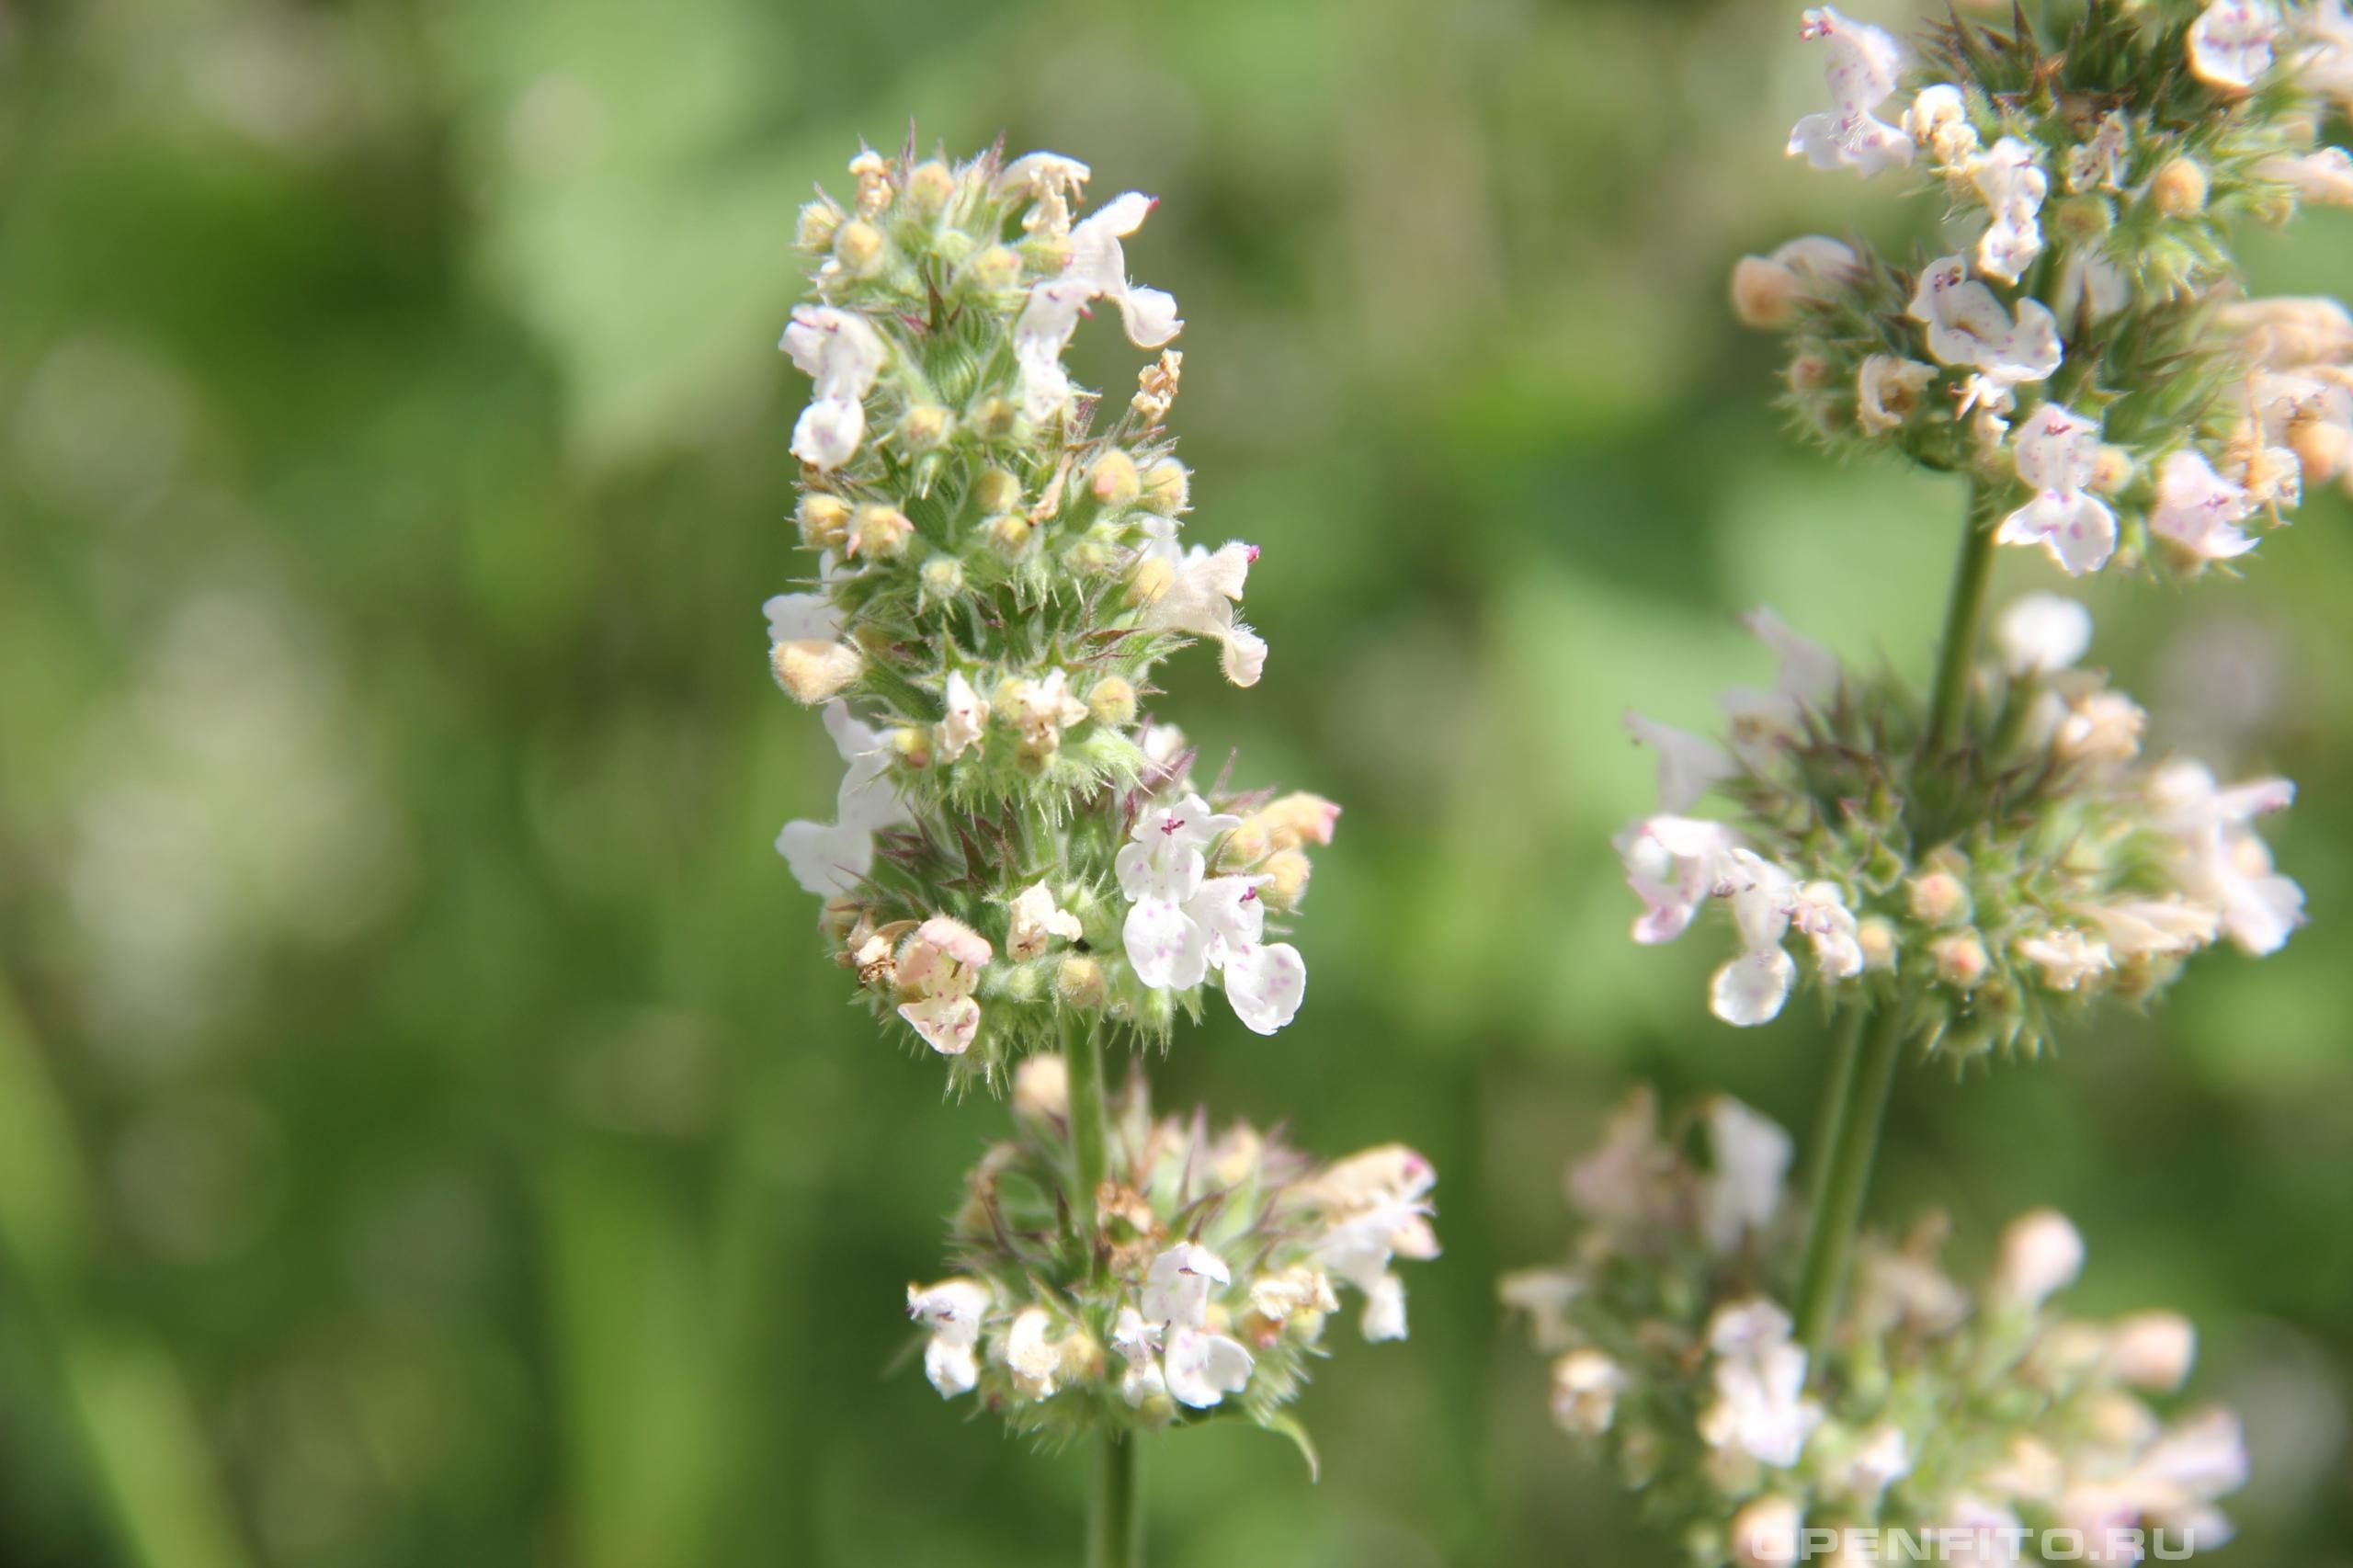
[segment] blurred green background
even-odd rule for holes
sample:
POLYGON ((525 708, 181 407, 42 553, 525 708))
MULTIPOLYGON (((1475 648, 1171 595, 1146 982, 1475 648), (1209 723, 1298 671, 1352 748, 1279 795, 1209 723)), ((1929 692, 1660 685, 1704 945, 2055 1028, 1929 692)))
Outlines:
MULTIPOLYGON (((1560 1166, 1631 1081, 1730 1089, 1803 1131, 1824 1050, 1808 1009, 1740 1034, 1703 1013, 1714 938, 1638 951, 1607 835, 1650 800, 1620 709, 1704 725, 1715 687, 1768 673, 1730 612, 1763 601, 1849 655, 1919 672, 1958 528, 1953 489, 1891 469, 1833 470, 1777 427, 1770 343, 1739 334, 1721 301, 1731 260, 1802 230, 1906 221, 1888 190, 1785 166, 1779 143, 1820 85, 1780 4, 1045 1, 501 0, 242 5, 215 0, 0 2, 0 1561, 81 1566, 976 1564, 1074 1561, 1085 1462, 1032 1456, 901 1368, 904 1282, 937 1273, 941 1217, 999 1112, 876 1040, 813 936, 813 909, 768 847, 781 820, 824 811, 838 768, 823 732, 768 680, 757 605, 791 577, 790 422, 806 390, 771 345, 801 286, 794 208, 868 138, 1056 148, 1166 200, 1129 256, 1181 301, 1198 536, 1263 543, 1249 605, 1275 655, 1248 694, 1186 658, 1165 711, 1255 781, 1322 790, 1347 805, 1302 927, 1314 987, 1299 1023, 1262 1041, 1217 1009, 1155 1074, 1162 1101, 1276 1121, 1326 1153, 1400 1137, 1437 1160, 1447 1258, 1412 1272, 1412 1342, 1368 1348, 1348 1329, 1302 1410, 1326 1460, 1314 1486, 1286 1443, 1234 1425, 1154 1443, 1148 1462, 1154 1561, 1166 1564, 1657 1563, 1665 1555, 1547 1424, 1543 1369, 1492 1307, 1493 1275, 1561 1251, 1560 1166)), ((2353 1563, 2346 1396, 2353 1348, 2353 982, 2342 944, 2353 880, 2352 532, 2336 494, 2265 545, 2240 584, 2092 589, 2104 658, 2150 703, 2158 740, 2304 785, 2273 835, 2314 921, 2278 959, 2206 958, 2156 1018, 2109 1014, 2052 1062, 1901 1081, 1875 1213, 1949 1206, 1965 1265, 2020 1208, 2057 1203, 2091 1238, 2084 1310, 2177 1303, 2206 1330, 2194 1394, 2238 1402, 2256 1456, 2237 1562, 2353 1563)), ((2336 213, 2256 248, 2270 290, 2353 289, 2353 221, 2336 213)), ((1135 358, 1098 322, 1074 363, 1116 389, 1135 358)), ((2006 551, 2004 589, 2052 584, 2040 559, 2006 551)))

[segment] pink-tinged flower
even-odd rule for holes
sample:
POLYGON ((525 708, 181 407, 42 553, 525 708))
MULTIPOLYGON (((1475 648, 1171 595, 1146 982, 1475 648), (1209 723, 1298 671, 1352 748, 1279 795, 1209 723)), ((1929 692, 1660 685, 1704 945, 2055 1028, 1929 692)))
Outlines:
POLYGON ((2014 460, 2018 478, 2037 492, 2033 498, 2006 517, 1995 537, 2001 544, 2040 545, 2070 576, 2099 570, 2114 553, 2118 527, 2111 508, 2088 491, 2099 461, 2100 425, 2056 403, 2043 403, 2021 423, 2015 437, 2014 460))
POLYGON ((2161 769, 2151 783, 2158 827, 2175 839, 2169 868, 2175 884, 2188 900, 2219 911, 2221 931, 2245 952, 2262 956, 2277 950, 2305 920, 2303 892, 2292 880, 2277 874, 2268 850, 2251 825, 2255 817, 2284 808, 2294 799, 2294 784, 2284 778, 2265 778, 2230 788, 2220 787, 2211 770, 2195 762, 2180 762, 2161 769))
POLYGON ((2039 301, 2021 299, 2014 312, 2006 309, 1988 287, 1969 278, 1967 263, 1959 256, 1948 256, 1922 269, 1907 313, 1925 327, 1927 351, 1939 364, 1977 368, 1997 398, 2020 384, 2046 380, 2062 363, 2063 352, 2055 316, 2039 301))
POLYGON ((2159 467, 2156 506, 2149 518, 2150 530, 2198 562, 2234 558, 2255 549, 2257 541, 2235 526, 2252 514, 2256 504, 2245 487, 2218 476, 2202 454, 2187 449, 2170 454, 2159 467))
POLYGON ((1166 563, 1168 573, 1147 579, 1155 588, 1142 617, 1147 627, 1211 639, 1220 643, 1222 670, 1232 684, 1247 688, 1261 677, 1267 651, 1264 640, 1236 619, 1234 608, 1244 594, 1248 570, 1261 553, 1255 545, 1231 540, 1212 552, 1198 545, 1180 554, 1175 540, 1176 524, 1173 519, 1153 517, 1145 521, 1144 557, 1166 563))
POLYGON ((1665 813, 1678 813, 1688 810, 1708 790, 1738 775, 1740 768, 1727 751, 1705 738, 1630 711, 1623 717, 1627 728, 1637 742, 1649 746, 1658 754, 1657 775, 1658 809, 1665 813))
POLYGON ((1238 816, 1212 812, 1198 794, 1187 794, 1173 805, 1162 804, 1143 813, 1114 861, 1121 890, 1132 904, 1122 928, 1123 949, 1139 981, 1154 989, 1190 989, 1217 971, 1238 1017, 1255 1032, 1271 1035, 1291 1020, 1303 998, 1307 975, 1302 958, 1290 944, 1264 942, 1266 905, 1256 891, 1271 879, 1264 875, 1206 877, 1206 847, 1216 836, 1242 825, 1238 816))
POLYGON ((1712 1166, 1703 1197, 1703 1223, 1710 1244, 1718 1253, 1729 1253, 1738 1248, 1745 1237, 1768 1226, 1779 1210, 1794 1145, 1781 1127, 1730 1096, 1719 1095, 1708 1103, 1706 1117, 1712 1166))
POLYGON ((982 1012, 972 994, 980 971, 994 955, 989 943, 963 924, 945 915, 927 918, 909 937, 898 955, 895 978, 908 998, 896 1011, 938 1053, 961 1056, 975 1040, 982 1012))
POLYGON ((2013 286, 2043 249, 2043 240, 2037 218, 2048 190, 2048 177, 2036 164, 2033 148, 2019 138, 2005 136, 1969 165, 1970 176, 1993 218, 1975 252, 1980 272, 2013 286))
POLYGON ((1881 28, 1854 21, 1826 5, 1803 11, 1800 38, 1826 46, 1825 80, 1833 108, 1804 117, 1793 127, 1786 149, 1790 156, 1803 156, 1818 170, 1848 166, 1866 177, 1887 167, 1909 165, 1915 151, 1911 136, 1876 118, 1875 110, 1893 93, 1903 59, 1895 40, 1881 28))
POLYGON ((2211 87, 2233 97, 2246 93, 2275 64, 2275 46, 2283 26, 2278 8, 2267 0, 2215 0, 2198 17, 2187 38, 2188 57, 2193 74, 2211 87))
MULTIPOLYGON (((1051 418, 1066 404, 1072 390, 1061 358, 1088 304, 1107 296, 1118 304, 1130 340, 1139 347, 1159 347, 1176 335, 1182 326, 1173 297, 1161 290, 1133 285, 1126 277, 1122 239, 1135 233, 1154 206, 1154 199, 1131 191, 1117 198, 1068 231, 1069 260, 1061 275, 1034 285, 1013 328, 1013 349, 1021 375, 1025 415, 1034 422, 1051 418)), ((1065 178, 1061 188, 1076 188, 1065 178)))
POLYGON ((1797 1464, 1811 1436, 1824 1417, 1820 1405, 1802 1398, 1808 1360, 1806 1350, 1790 1341, 1790 1319, 1774 1303, 1760 1298, 1720 1307, 1711 1321, 1709 1335, 1717 1399, 1699 1417, 1699 1433, 1712 1448, 1737 1449, 1770 1468, 1786 1469, 1797 1464))
POLYGON ((909 1316, 932 1332, 925 1358, 926 1376, 944 1399, 972 1391, 978 1379, 975 1351, 985 1316, 995 1302, 993 1291, 983 1280, 957 1277, 928 1287, 907 1286, 909 1316))
POLYGON ((1633 940, 1645 946, 1671 941, 1686 929, 1701 903, 1713 894, 1738 840, 1730 829, 1715 821, 1661 815, 1633 824, 1614 841, 1626 869, 1628 884, 1643 902, 1645 911, 1633 926, 1633 940))

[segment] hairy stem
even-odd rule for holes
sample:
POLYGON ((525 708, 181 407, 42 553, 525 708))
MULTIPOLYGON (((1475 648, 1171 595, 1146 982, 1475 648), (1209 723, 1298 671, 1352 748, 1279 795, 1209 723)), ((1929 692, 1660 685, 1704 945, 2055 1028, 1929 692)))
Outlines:
POLYGON ((1097 1219, 1097 1195, 1106 1176, 1108 1164, 1108 1118, 1100 1032, 1090 1020, 1073 1009, 1064 1034, 1073 1160, 1071 1189, 1066 1196, 1075 1231, 1086 1253, 1088 1272, 1091 1278, 1100 1267, 1101 1254, 1097 1219))
POLYGON ((1946 752, 1966 705, 1971 675, 1984 619, 1998 525, 1988 487, 1972 481, 1962 544, 1950 592, 1932 691, 1924 753, 1932 759, 1946 752))
POLYGON ((1797 1332, 1816 1374, 1820 1371, 1836 1319, 1875 1157, 1896 1061, 1904 1039, 1904 1008, 1891 1001, 1863 1028, 1828 1129, 1828 1155, 1816 1161, 1823 1174, 1812 1196, 1813 1206, 1797 1311, 1797 1332))
POLYGON ((1107 1430, 1100 1437, 1092 1502, 1086 1561, 1089 1568, 1141 1568, 1144 1562, 1141 1487, 1141 1437, 1107 1430))

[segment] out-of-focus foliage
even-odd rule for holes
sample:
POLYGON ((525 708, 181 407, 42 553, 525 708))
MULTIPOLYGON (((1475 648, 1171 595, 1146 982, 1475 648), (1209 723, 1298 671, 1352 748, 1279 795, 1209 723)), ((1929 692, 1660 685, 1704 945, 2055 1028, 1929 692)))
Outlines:
MULTIPOLYGON (((867 137, 1057 147, 1164 199, 1137 262, 1185 306, 1183 436, 1204 528, 1262 543, 1251 608, 1276 652, 1249 702, 1180 669, 1170 710, 1245 748, 1254 777, 1327 790, 1348 812, 1317 873, 1308 1007, 1273 1041, 1222 1017, 1158 1078, 1159 1101, 1291 1123, 1316 1148, 1405 1139, 1444 1172, 1446 1259, 1416 1272, 1410 1345, 1330 1367, 1298 1407, 1325 1461, 1313 1487, 1289 1445, 1236 1425, 1154 1442, 1147 1482, 1160 1562, 1655 1562, 1659 1548, 1547 1423, 1543 1365, 1498 1325, 1492 1277, 1559 1250, 1558 1170, 1633 1077, 1722 1085, 1802 1131, 1824 1048, 1808 1017, 1736 1035, 1699 1011, 1700 951, 1633 951, 1608 835, 1649 796, 1619 710, 1698 722, 1716 685, 1762 673, 1729 612, 1760 600, 1848 655, 1921 672, 1960 497, 1890 470, 1834 471, 1776 429, 1768 346, 1739 335, 1720 301, 1731 259, 1856 211, 1853 184, 1772 165, 1815 84, 1781 6, 1627 0, 1243 4, 457 0, 340 4, 57 0, 0 8, 0 1557, 61 1565, 993 1563, 1071 1557, 1085 1475, 958 1417, 905 1363, 904 1282, 931 1268, 958 1176, 994 1125, 845 1008, 770 836, 827 801, 837 766, 823 733, 768 690, 758 604, 792 572, 787 435, 804 387, 770 347, 799 286, 793 209, 867 137)), ((1902 1080, 1875 1211, 1952 1209, 1964 1252, 2033 1202, 2068 1210, 2092 1243, 2081 1311, 2174 1303, 2207 1331, 2192 1393, 2244 1411, 2257 1474, 2237 1506, 2246 1562, 2353 1562, 2346 1389, 2353 1346, 2353 983, 2341 959, 2353 863, 2348 508, 2329 496, 2227 581, 2177 594, 2101 584, 2098 657, 2152 699, 2154 733, 2304 786, 2274 841, 2314 921, 2279 958, 2205 963, 2151 1020, 2114 1017, 2043 1064, 1902 1080)), ((2267 290, 2353 290, 2353 222, 2324 212, 2254 262, 2267 290)), ((2005 588, 2050 585, 2025 558, 2003 562, 2005 588)))

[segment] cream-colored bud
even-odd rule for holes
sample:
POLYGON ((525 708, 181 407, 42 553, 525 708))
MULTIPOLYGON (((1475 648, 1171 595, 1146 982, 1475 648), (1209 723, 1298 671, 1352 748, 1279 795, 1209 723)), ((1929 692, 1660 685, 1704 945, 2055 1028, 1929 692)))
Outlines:
POLYGON ((2141 737, 2146 723, 2146 713, 2130 699, 2117 692, 2097 691, 2076 701, 2059 723, 2052 741, 2053 754, 2068 762, 2122 763, 2139 754, 2141 737))
POLYGON ((835 256, 844 269, 853 277, 865 277, 877 268, 882 257, 885 242, 881 232, 872 224, 860 220, 854 220, 841 225, 835 234, 833 247, 835 256))
POLYGON ((1800 1561, 1802 1514, 1798 1505, 1790 1499, 1768 1495, 1753 1500, 1734 1516, 1731 1528, 1729 1548, 1733 1562, 1742 1568, 1785 1568, 1800 1561))
POLYGON ((1912 879, 1907 887, 1908 906, 1915 917, 1932 926, 1949 926, 1968 919, 1972 906, 1969 892, 1961 879, 1949 872, 1940 869, 1928 871, 1912 879))
POLYGON ((806 548, 816 550, 837 550, 847 541, 850 507, 836 496, 820 493, 803 494, 797 507, 796 518, 801 541, 806 548))
POLYGON ((2114 213, 2111 205, 2105 198, 2089 193, 2068 198, 2055 205, 2051 213, 2050 225, 2055 234, 2078 244, 2095 241, 2107 234, 2113 226, 2114 213))
POLYGON ((1789 381, 1794 390, 1803 392, 1823 390, 1832 382, 1833 373, 1829 361, 1817 355, 1799 355, 1790 362, 1787 371, 1789 381))
POLYGON ((1857 926, 1857 943, 1862 953, 1866 969, 1874 971, 1889 971, 1895 967, 1900 947, 1896 926, 1883 915, 1870 915, 1859 919, 1857 926))
POLYGON ((2196 1336, 2193 1325, 2177 1312, 2156 1311, 2131 1315, 2115 1325, 2109 1349, 2109 1366, 2115 1375, 2126 1383, 2154 1392, 2171 1392, 2181 1386, 2195 1360, 2196 1336))
POLYGON ((1006 470, 993 467, 983 472, 974 483, 973 503, 984 517, 1014 511, 1019 506, 1021 493, 1018 480, 1006 470))
POLYGON ((1175 580, 1175 569, 1165 559, 1154 555, 1144 557, 1138 562, 1130 577, 1130 597, 1138 605, 1154 604, 1168 592, 1175 580))
POLYGON ((1313 792, 1294 791, 1269 803, 1253 815, 1265 830, 1271 849, 1297 848, 1310 843, 1324 846, 1331 845, 1342 807, 1313 792))
POLYGON ((1016 1117, 1035 1121, 1063 1119, 1068 1115, 1069 1098, 1066 1059, 1055 1052, 1040 1052, 1024 1059, 1015 1071, 1011 1092, 1011 1108, 1016 1117))
POLYGON ((2290 423, 2286 441, 2300 461, 2304 483, 2310 487, 2325 483, 2353 464, 2353 427, 2320 418, 2305 416, 2290 423))
POLYGON ((1989 965, 1989 959, 1983 942, 1974 931, 1962 931, 1938 938, 1931 943, 1929 950, 1936 966, 1938 977, 1944 983, 1964 990, 1972 989, 1984 980, 1989 965))
POLYGON ((1995 1296, 2003 1302, 2032 1310, 2040 1307, 2049 1296, 2075 1282, 2085 1260, 2085 1247, 2079 1232, 2063 1214, 2047 1207, 2020 1215, 2005 1229, 2001 1239, 1999 1261, 1991 1288, 1995 1296))
POLYGON ((1005 514, 990 519, 985 528, 992 545, 1004 556, 1010 558, 1017 556, 1026 549, 1037 530, 1027 517, 1017 512, 1005 514))
POLYGON ((880 559, 893 559, 903 553, 914 531, 912 522, 898 509, 878 503, 861 504, 853 514, 847 553, 853 557, 862 553, 880 559))
POLYGON ((1082 576, 1099 575, 1110 570, 1120 557, 1110 546, 1097 539, 1082 539, 1072 545, 1064 553, 1063 560, 1069 570, 1082 576))
POLYGON ((1141 494, 1141 479, 1133 460, 1124 450, 1110 449, 1097 459, 1087 475, 1087 490, 1097 503, 1109 509, 1122 509, 1134 506, 1141 494))
POLYGON ((1806 294, 1806 289, 1791 267, 1763 256, 1748 256, 1737 261, 1731 276, 1730 297, 1736 318, 1747 327, 1770 330, 1786 326, 1794 315, 1797 301, 1806 294))
POLYGON ((1596 1438, 1606 1433, 1613 1424, 1616 1398, 1626 1383, 1624 1374, 1613 1359, 1595 1348, 1578 1348, 1568 1351, 1553 1361, 1551 1404, 1555 1422, 1571 1433, 1596 1438))
POLYGON ((1107 994, 1106 977, 1099 962, 1091 957, 1074 955, 1063 959, 1056 976, 1056 991, 1063 999, 1075 1006, 1091 1009, 1102 1006, 1107 994))
POLYGON ((1114 676, 1097 681, 1090 689, 1086 699, 1089 713, 1099 723, 1121 728, 1134 721, 1139 701, 1133 686, 1124 678, 1114 676))
POLYGON ((907 176, 906 193, 910 201, 917 210, 927 216, 941 212, 955 194, 956 178, 949 165, 938 160, 930 160, 915 166, 907 176))
POLYGON ((952 598, 961 592, 965 582, 964 563, 958 557, 943 554, 931 557, 921 567, 921 580, 925 595, 929 600, 939 601, 952 598))
POLYGON ((2130 483, 2136 470, 2136 464, 2130 451, 2122 447, 2103 444, 2096 450, 2091 487, 2097 494, 2114 494, 2130 483))
POLYGON ((969 422, 972 427, 985 439, 1001 440, 1012 435, 1017 427, 1020 417, 1019 404, 1002 397, 989 397, 972 405, 969 413, 969 422))
POLYGON ((1184 464, 1173 458, 1162 458, 1150 464, 1142 474, 1142 502, 1148 510, 1164 517, 1175 517, 1186 510, 1189 504, 1189 473, 1184 464))
POLYGON ((772 670, 779 684, 798 701, 813 705, 832 698, 860 675, 864 657, 854 645, 816 641, 795 641, 774 644, 771 655, 772 670))
POLYGON ((832 244, 843 216, 829 201, 813 200, 801 207, 796 228, 796 244, 803 250, 813 254, 824 251, 832 244))
POLYGON ((908 452, 922 452, 937 448, 945 442, 953 426, 953 417, 948 410, 934 404, 917 403, 908 408, 898 428, 898 439, 908 452))
POLYGON ((2086 1422, 2089 1441, 2098 1449, 2117 1452, 2137 1452, 2156 1440, 2162 1428, 2155 1415, 2140 1399, 2119 1391, 2094 1396, 2086 1404, 2086 1422))
POLYGON ((2176 157, 2164 164, 2151 179, 2150 199, 2158 210, 2168 217, 2181 218, 2196 214, 2205 208, 2209 188, 2209 176, 2199 163, 2186 157, 2176 157))
POLYGON ((986 247, 976 254, 968 264, 968 274, 977 288, 992 292, 1008 291, 1020 283, 1022 276, 1022 259, 1018 253, 1008 247, 999 244, 986 247))
POLYGON ((1101 1377, 1105 1368, 1104 1353, 1100 1345, 1084 1330, 1074 1329, 1060 1342, 1061 1375, 1065 1382, 1089 1381, 1101 1377))
POLYGON ((1257 869, 1271 880, 1258 889, 1259 895, 1269 909, 1288 911, 1297 908, 1307 890, 1313 872, 1312 863, 1302 850, 1286 849, 1270 856, 1257 869))
POLYGON ((928 731, 921 727, 899 726, 892 732, 889 740, 890 748, 895 759, 907 767, 918 769, 927 767, 932 759, 932 741, 928 731))

